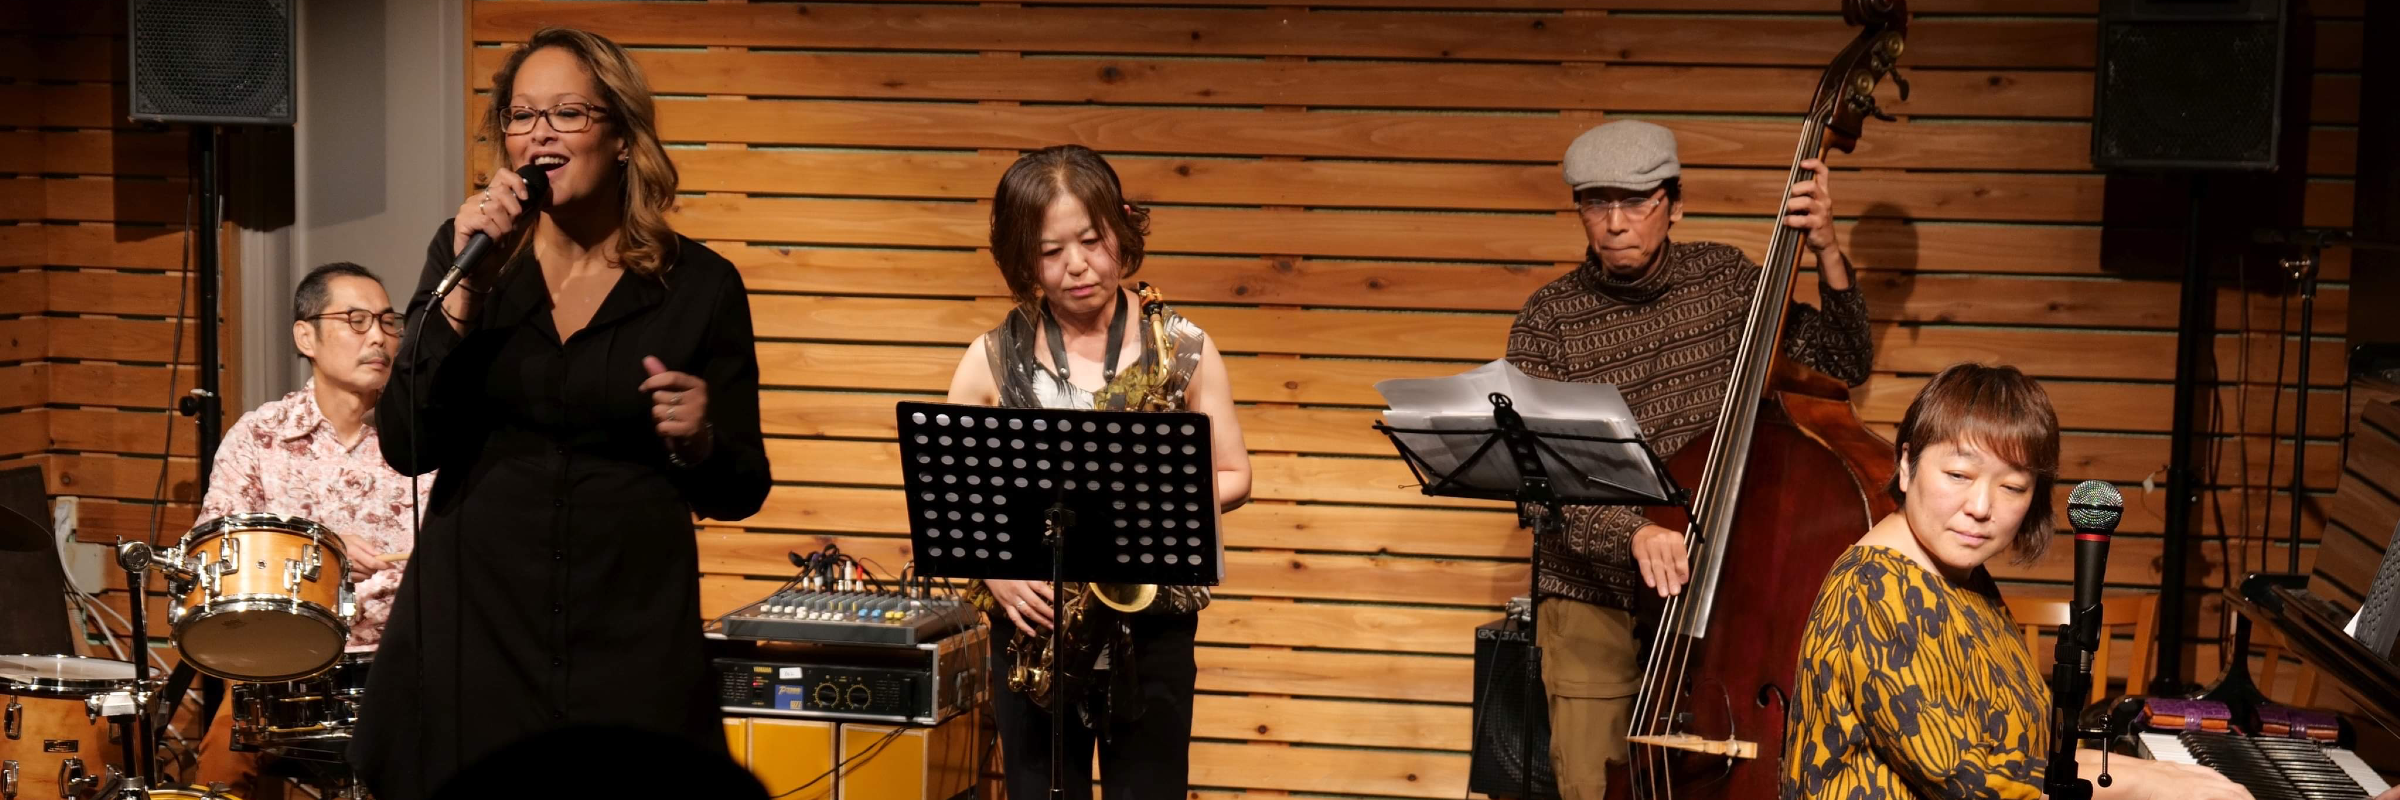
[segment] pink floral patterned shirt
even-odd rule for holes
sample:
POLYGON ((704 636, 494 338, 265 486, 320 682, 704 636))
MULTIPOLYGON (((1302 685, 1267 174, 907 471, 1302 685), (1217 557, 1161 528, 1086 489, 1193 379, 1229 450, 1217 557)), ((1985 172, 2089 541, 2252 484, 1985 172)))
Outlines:
MULTIPOLYGON (((381 554, 412 551, 410 480, 385 464, 371 418, 356 442, 344 446, 318 406, 312 380, 299 390, 244 414, 227 432, 215 456, 214 471, 198 517, 202 521, 237 513, 269 513, 304 518, 363 542, 381 554)), ((346 650, 354 652, 375 650, 403 574, 399 564, 374 574, 354 587, 359 609, 346 650)), ((424 509, 433 483, 432 473, 417 479, 417 510, 424 509)))

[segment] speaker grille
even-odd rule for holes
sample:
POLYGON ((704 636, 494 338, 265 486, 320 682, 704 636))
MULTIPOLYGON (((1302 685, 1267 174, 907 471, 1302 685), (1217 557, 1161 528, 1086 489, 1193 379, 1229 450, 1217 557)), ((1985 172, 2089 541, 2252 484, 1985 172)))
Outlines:
POLYGON ((2270 169, 2275 166, 2281 51, 2281 31, 2273 22, 2144 22, 2103 23, 2094 141, 2095 165, 2244 169, 2270 169))
POLYGON ((1490 795, 1546 800, 1558 800, 1559 794, 1550 753, 1551 734, 1546 693, 1543 686, 1538 657, 1526 634, 1512 619, 1480 625, 1476 632, 1472 748, 1468 789, 1490 795), (1531 792, 1527 793, 1526 768, 1531 767, 1531 792), (1528 725, 1533 736, 1526 742, 1528 725))
POLYGON ((293 20, 290 0, 131 0, 131 116, 138 121, 289 124, 294 120, 293 20))

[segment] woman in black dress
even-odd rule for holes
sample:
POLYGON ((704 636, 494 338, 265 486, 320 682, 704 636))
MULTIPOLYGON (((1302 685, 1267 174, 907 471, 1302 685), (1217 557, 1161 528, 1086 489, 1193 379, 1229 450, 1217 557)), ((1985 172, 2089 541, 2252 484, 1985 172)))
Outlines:
POLYGON ((497 73, 483 132, 501 146, 492 184, 470 196, 434 236, 410 313, 410 341, 376 412, 386 459, 405 475, 439 470, 418 542, 371 678, 350 760, 380 799, 415 800, 479 758, 533 733, 571 725, 624 725, 673 733, 720 754, 726 747, 702 648, 693 516, 739 520, 759 509, 771 481, 760 435, 757 364, 744 284, 729 261, 666 227, 678 176, 656 134, 652 97, 632 60, 613 42, 579 30, 547 29, 535 34, 497 73), (431 290, 471 234, 492 235, 496 246, 437 309, 426 309, 431 290), (535 207, 515 169, 548 164, 548 200, 535 207))

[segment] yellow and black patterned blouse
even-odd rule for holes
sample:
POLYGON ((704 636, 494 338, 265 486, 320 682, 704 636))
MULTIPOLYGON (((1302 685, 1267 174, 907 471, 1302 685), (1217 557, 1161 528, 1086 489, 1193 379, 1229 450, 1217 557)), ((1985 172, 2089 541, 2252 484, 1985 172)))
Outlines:
POLYGON ((1802 643, 1783 749, 1782 797, 1876 800, 1911 798, 2038 798, 2048 745, 2048 689, 2003 603, 1985 579, 1982 592, 1956 585, 1885 546, 1856 546, 1843 553, 1824 581, 1802 643))

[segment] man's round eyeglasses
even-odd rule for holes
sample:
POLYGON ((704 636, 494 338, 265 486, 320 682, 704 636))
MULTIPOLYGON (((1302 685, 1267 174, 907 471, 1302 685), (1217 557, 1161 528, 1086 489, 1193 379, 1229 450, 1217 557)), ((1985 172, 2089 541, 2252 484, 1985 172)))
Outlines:
POLYGON ((1643 196, 1612 201, 1595 198, 1578 198, 1577 209, 1583 215, 1594 217, 1602 217, 1613 211, 1622 210, 1629 219, 1644 219, 1665 203, 1663 198, 1656 195, 1643 196))
POLYGON ((531 133, 537 121, 546 120, 553 130, 560 133, 574 133, 588 129, 595 118, 606 115, 608 109, 584 103, 563 103, 545 110, 519 106, 510 106, 503 111, 503 127, 505 133, 515 135, 531 133))
POLYGON ((387 335, 400 336, 405 332, 405 317, 396 311, 383 312, 379 314, 363 310, 352 310, 345 312, 337 312, 316 315, 308 318, 313 321, 330 318, 343 320, 354 333, 364 334, 370 331, 370 326, 378 324, 387 335))

